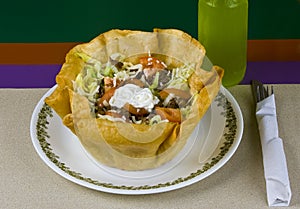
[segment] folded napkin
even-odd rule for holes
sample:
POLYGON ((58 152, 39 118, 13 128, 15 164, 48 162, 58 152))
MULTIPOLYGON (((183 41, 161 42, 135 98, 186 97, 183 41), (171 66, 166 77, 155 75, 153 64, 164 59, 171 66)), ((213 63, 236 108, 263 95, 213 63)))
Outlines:
POLYGON ((290 202, 292 194, 291 192, 285 155, 283 147, 282 139, 278 135, 278 126, 277 122, 276 113, 275 98, 273 93, 272 95, 257 103, 256 116, 258 124, 259 129, 262 148, 264 170, 266 185, 267 197, 269 206, 288 206, 290 202))

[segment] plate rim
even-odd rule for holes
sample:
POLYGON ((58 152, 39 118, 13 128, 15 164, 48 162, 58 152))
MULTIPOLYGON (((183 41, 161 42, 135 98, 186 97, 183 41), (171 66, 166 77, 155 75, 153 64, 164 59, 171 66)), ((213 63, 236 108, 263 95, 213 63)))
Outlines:
MULTIPOLYGON (((133 186, 132 185, 132 189, 127 189, 131 187, 131 186, 122 185, 114 186, 109 183, 105 186, 101 185, 100 186, 81 179, 68 173, 60 168, 49 159, 44 151, 41 153, 40 141, 38 138, 36 125, 37 127, 38 120, 37 116, 45 105, 44 100, 57 87, 57 83, 45 93, 39 101, 35 107, 32 114, 30 124, 30 131, 31 139, 35 149, 39 156, 43 161, 48 166, 58 174, 74 183, 78 184, 85 187, 99 191, 116 194, 126 194, 133 195, 148 194, 152 194, 166 192, 182 188, 190 185, 200 181, 204 179, 214 173, 222 167, 229 161, 236 151, 241 141, 243 132, 244 126, 243 118, 241 110, 237 102, 233 96, 225 87, 221 86, 221 90, 225 93, 224 94, 226 101, 230 103, 231 109, 234 113, 236 124, 236 130, 235 137, 232 144, 230 145, 228 149, 220 159, 210 167, 206 170, 199 174, 192 174, 196 176, 191 176, 191 174, 184 178, 180 177, 172 182, 167 182, 164 184, 159 184, 151 186, 147 185, 139 187, 133 186), (210 169, 213 167, 215 169, 210 169)), ((195 172, 196 172, 204 168, 200 166, 195 172)), ((93 181, 91 178, 87 178, 88 180, 93 181)), ((48 108, 53 111, 49 106, 48 108)), ((46 135, 43 137, 47 137, 46 135)))

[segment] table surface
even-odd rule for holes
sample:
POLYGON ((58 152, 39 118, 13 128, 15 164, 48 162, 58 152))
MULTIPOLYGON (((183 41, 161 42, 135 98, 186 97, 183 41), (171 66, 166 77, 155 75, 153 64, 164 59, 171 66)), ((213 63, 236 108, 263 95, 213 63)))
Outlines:
MULTIPOLYGON (((32 209, 39 208, 111 208, 157 208, 173 208, 210 208, 269 208, 267 204, 260 141, 254 114, 254 104, 252 100, 252 94, 250 85, 238 85, 229 89, 241 107, 244 119, 244 131, 241 143, 233 157, 220 169, 210 176, 192 185, 176 190, 164 193, 147 195, 138 195, 134 196, 110 194, 89 189, 78 185, 67 180, 54 172, 42 161, 36 152, 31 141, 29 128, 32 112, 37 103, 48 89, 0 89, 0 162, 1 166, 0 175, 0 208, 28 208, 32 209)), ((300 202, 300 142, 299 138, 300 110, 300 84, 275 84, 274 88, 276 100, 279 129, 279 133, 283 140, 286 154, 293 197, 289 208, 300 208, 300 202)))

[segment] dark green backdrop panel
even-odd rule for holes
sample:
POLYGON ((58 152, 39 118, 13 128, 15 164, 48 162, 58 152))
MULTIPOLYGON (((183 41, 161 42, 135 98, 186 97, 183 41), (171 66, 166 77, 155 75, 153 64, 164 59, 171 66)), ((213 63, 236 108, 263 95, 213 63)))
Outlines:
MULTIPOLYGON (((183 30, 197 38, 197 0, 153 0, 149 1, 133 0, 56 0, 47 1, 36 0, 16 1, 11 0, 9 1, 2 1, 0 8, 0 42, 84 42, 88 41, 99 34, 113 28, 128 29, 134 29, 150 31, 155 27, 164 28, 177 28, 183 30)), ((300 0, 253 0, 249 2, 249 39, 281 39, 300 38, 300 0)))

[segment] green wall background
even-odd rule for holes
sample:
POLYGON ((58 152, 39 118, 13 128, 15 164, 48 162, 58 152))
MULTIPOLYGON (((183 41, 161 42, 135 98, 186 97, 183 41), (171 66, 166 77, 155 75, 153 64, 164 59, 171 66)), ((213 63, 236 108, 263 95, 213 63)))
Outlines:
MULTIPOLYGON (((177 28, 185 31, 197 39, 197 10, 198 0, 153 0, 149 1, 133 0, 59 0, 37 0, 15 1, 11 0, 2 2, 0 8, 0 42, 18 43, 27 42, 85 42, 90 40, 99 34, 113 28, 126 29, 133 29, 151 31, 153 27, 166 28, 177 28)), ((249 0, 249 19, 248 39, 300 39, 300 0, 249 0)))

